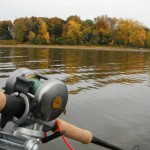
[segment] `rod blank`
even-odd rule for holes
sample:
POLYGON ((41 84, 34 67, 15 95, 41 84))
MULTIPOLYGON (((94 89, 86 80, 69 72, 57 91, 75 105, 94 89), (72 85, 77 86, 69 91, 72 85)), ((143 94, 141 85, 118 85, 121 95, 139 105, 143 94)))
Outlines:
POLYGON ((113 150, 124 150, 116 146, 101 140, 93 136, 93 138, 91 142, 92 143, 106 148, 113 150))

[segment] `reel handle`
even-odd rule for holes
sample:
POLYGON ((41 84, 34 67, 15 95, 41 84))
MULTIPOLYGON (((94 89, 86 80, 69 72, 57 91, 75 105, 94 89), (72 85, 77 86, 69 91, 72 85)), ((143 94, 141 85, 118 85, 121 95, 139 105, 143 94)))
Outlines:
POLYGON ((0 92, 0 112, 3 110, 6 104, 6 99, 7 99, 5 94, 2 92, 0 92))
POLYGON ((0 113, 2 114, 1 118, 0 127, 3 128, 4 128, 8 121, 12 120, 14 116, 18 118, 20 118, 24 112, 25 108, 25 105, 22 98, 20 97, 9 95, 2 92, 0 92, 0 113))

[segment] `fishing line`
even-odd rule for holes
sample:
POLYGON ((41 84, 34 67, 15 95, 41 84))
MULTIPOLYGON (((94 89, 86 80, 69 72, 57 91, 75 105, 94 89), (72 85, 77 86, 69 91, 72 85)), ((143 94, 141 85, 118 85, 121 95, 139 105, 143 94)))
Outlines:
MULTIPOLYGON (((70 143, 68 141, 64 135, 62 135, 62 138, 66 144, 70 149, 70 150, 74 150, 74 149, 70 143)), ((60 126, 59 122, 56 118, 56 123, 58 127, 60 133, 62 130, 60 126)))

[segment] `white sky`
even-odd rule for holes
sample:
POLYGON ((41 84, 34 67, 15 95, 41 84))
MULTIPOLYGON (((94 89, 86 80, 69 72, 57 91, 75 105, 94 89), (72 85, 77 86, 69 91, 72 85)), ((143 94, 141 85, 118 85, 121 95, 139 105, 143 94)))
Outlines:
POLYGON ((76 15, 80 16, 80 18, 84 20, 88 19, 92 19, 92 20, 98 16, 104 15, 108 15, 109 17, 124 18, 130 18, 139 21, 145 25, 150 28, 150 0, 0 0, 0 20, 13 20, 20 17, 29 17, 33 16, 40 17, 58 17, 64 19, 64 20, 71 15, 76 15))

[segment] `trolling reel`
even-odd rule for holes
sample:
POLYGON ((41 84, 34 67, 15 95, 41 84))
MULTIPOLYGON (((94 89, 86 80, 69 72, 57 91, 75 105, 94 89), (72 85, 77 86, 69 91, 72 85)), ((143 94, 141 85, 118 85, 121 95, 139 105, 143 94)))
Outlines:
POLYGON ((68 91, 66 85, 62 82, 58 80, 49 78, 49 77, 43 75, 38 73, 37 71, 33 71, 25 68, 20 68, 12 73, 8 79, 6 83, 5 89, 5 93, 8 94, 16 95, 16 93, 23 98, 23 99, 25 103, 25 111, 22 117, 18 120, 15 122, 19 124, 26 121, 27 120, 25 119, 35 117, 33 118, 39 119, 43 121, 51 121, 57 118, 64 110, 66 106, 68 99, 68 91))
MULTIPOLYGON (((0 133, 0 137, 6 138, 6 145, 7 149, 12 149, 11 143, 16 149, 20 149, 21 145, 24 145, 24 148, 21 149, 34 150, 38 149, 38 145, 39 141, 37 139, 44 138, 43 130, 48 130, 52 129, 55 124, 55 119, 59 117, 62 112, 64 111, 67 104, 68 98, 68 91, 66 85, 62 82, 58 80, 50 78, 35 71, 25 68, 21 68, 11 73, 8 79, 4 88, 6 96, 6 106, 2 112, 1 119, 1 125, 0 123, 1 128, 4 128, 8 121, 13 121, 14 125, 15 125, 12 130, 14 137, 12 138, 12 134, 5 134, 2 132, 0 133), (19 141, 18 136, 23 138, 23 143, 20 144, 19 141), (12 142, 12 139, 15 139, 16 140, 12 142)), ((0 148, 5 148, 3 147, 0 143, 0 148)))

